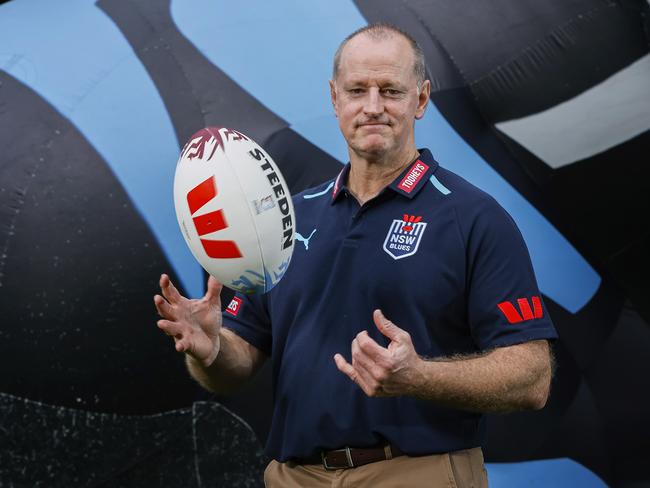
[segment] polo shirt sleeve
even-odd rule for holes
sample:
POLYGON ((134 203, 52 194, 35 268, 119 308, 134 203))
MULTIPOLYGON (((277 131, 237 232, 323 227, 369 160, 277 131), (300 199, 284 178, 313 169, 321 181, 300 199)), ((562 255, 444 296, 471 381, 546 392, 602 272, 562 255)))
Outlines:
POLYGON ((253 295, 248 295, 237 293, 223 312, 223 326, 231 330, 240 337, 260 350, 269 356, 271 355, 272 338, 270 321, 268 312, 266 295, 255 294, 253 295))
POLYGON ((527 247, 519 230, 510 215, 492 198, 488 197, 473 208, 477 213, 466 222, 468 266, 468 318, 472 336, 476 344, 483 350, 541 339, 556 339, 557 334, 546 309, 539 291, 527 247))

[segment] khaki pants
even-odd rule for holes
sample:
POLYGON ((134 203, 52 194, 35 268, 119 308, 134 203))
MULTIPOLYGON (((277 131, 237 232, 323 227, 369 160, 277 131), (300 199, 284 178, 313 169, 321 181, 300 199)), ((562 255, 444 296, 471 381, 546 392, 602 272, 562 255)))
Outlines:
POLYGON ((289 462, 284 464, 273 460, 267 467, 264 474, 265 487, 270 488, 417 488, 423 487, 439 488, 487 488, 487 474, 484 467, 483 456, 480 447, 448 453, 417 457, 400 456, 390 460, 381 461, 350 469, 327 470, 321 465, 299 465, 289 462))

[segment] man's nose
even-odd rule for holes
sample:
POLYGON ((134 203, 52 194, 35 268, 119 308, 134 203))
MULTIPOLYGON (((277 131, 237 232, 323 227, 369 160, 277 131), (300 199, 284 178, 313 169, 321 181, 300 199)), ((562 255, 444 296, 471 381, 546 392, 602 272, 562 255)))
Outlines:
POLYGON ((384 109, 383 102, 381 95, 378 88, 373 87, 368 90, 364 106, 364 110, 365 114, 370 115, 378 115, 382 113, 384 109))

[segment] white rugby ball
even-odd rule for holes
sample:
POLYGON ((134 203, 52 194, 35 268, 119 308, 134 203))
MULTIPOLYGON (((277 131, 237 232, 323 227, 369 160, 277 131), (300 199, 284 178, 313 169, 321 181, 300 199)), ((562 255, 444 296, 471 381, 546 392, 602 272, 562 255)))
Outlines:
POLYGON ((250 138, 234 129, 213 127, 207 127, 194 134, 183 148, 177 164, 174 181, 174 200, 177 217, 181 231, 192 253, 205 270, 229 288, 246 293, 266 293, 279 282, 289 265, 294 246, 295 213, 288 187, 276 164, 266 152, 250 138))

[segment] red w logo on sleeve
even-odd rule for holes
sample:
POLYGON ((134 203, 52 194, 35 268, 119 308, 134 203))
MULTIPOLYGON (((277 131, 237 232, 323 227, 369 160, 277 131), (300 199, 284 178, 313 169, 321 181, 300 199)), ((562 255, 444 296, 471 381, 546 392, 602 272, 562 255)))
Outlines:
POLYGON ((542 318, 543 316, 543 311, 541 301, 538 295, 531 298, 533 308, 527 298, 521 298, 517 299, 518 311, 511 301, 505 301, 498 304, 498 307, 504 315, 510 324, 514 324, 533 319, 542 318))

